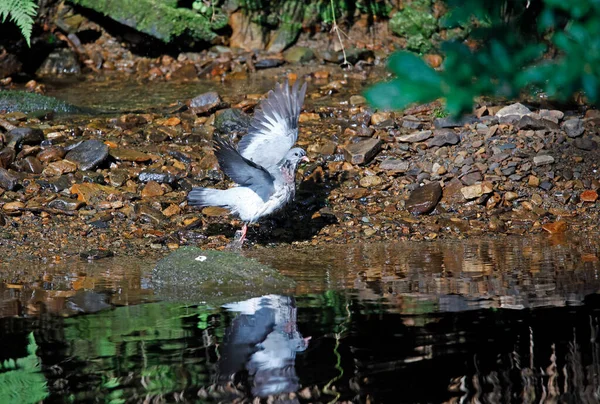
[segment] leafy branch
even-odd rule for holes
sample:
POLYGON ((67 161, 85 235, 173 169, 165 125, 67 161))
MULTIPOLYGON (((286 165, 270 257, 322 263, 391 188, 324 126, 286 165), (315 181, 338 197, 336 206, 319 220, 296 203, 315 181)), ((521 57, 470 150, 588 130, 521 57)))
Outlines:
POLYGON ((17 25, 29 46, 30 46, 30 40, 35 16, 37 12, 37 3, 33 0, 2 0, 0 3, 0 18, 3 24, 8 19, 17 25))

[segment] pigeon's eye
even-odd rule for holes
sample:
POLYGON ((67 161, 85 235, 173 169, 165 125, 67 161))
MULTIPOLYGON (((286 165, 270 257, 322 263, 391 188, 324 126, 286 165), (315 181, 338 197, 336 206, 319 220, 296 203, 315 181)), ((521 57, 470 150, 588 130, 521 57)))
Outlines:
POLYGON ((300 156, 299 155, 297 152, 293 154, 296 156, 300 156))

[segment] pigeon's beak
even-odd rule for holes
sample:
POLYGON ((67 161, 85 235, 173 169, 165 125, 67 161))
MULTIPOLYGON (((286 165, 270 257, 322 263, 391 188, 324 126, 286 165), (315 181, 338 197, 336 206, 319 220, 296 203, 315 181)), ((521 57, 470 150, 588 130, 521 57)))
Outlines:
POLYGON ((300 160, 304 162, 310 162, 310 160, 307 156, 303 156, 300 160))

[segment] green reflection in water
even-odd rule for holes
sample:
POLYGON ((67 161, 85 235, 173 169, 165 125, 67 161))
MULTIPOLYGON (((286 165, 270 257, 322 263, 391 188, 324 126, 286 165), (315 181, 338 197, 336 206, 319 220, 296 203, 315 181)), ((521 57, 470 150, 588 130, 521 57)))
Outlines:
POLYGON ((36 354, 38 348, 32 331, 28 336, 27 356, 22 358, 5 360, 0 366, 2 373, 0 373, 0 402, 5 403, 33 403, 41 401, 48 396, 47 384, 44 376, 41 372, 40 361, 36 354))

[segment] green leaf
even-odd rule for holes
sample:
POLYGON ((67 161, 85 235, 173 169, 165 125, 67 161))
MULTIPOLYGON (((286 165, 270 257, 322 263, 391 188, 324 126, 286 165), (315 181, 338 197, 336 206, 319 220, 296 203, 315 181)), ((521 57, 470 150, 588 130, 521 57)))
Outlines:
POLYGON ((34 0, 0 0, 0 18, 4 23, 8 18, 17 25, 29 46, 30 46, 30 40, 34 21, 33 17, 36 15, 38 6, 34 0))

